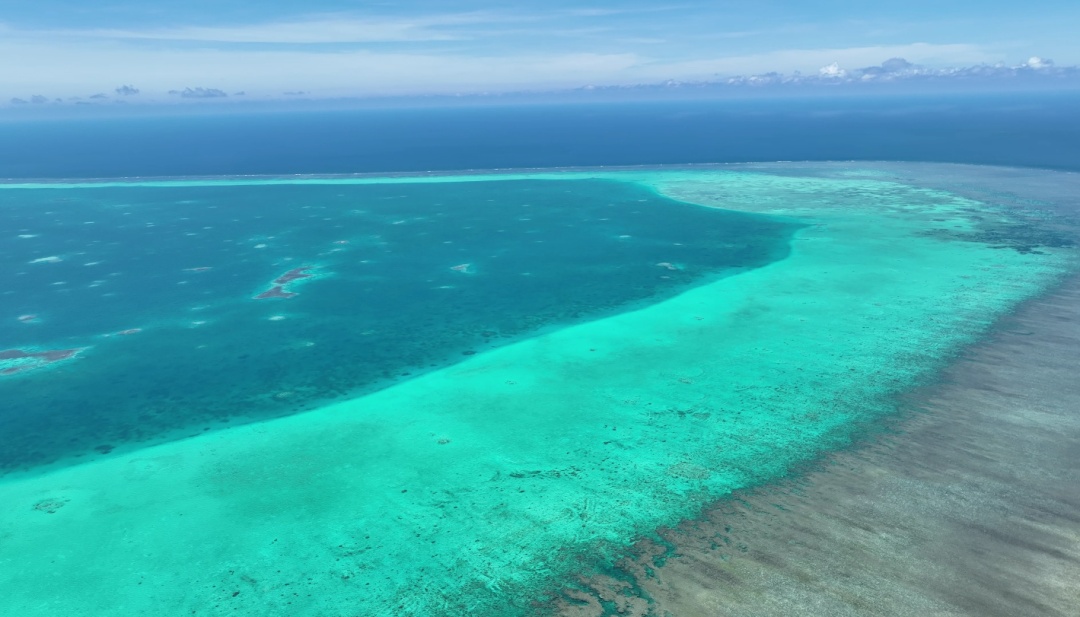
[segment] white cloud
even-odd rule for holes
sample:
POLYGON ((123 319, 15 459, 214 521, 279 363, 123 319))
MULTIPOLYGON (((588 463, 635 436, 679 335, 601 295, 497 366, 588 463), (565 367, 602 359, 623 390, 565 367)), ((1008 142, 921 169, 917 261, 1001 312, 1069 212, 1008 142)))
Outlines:
POLYGON ((1034 57, 1023 63, 1013 66, 1002 63, 944 67, 929 67, 915 64, 903 58, 891 58, 877 65, 851 69, 842 69, 835 63, 822 68, 817 74, 785 74, 773 72, 764 74, 735 76, 725 80, 722 84, 730 86, 827 85, 865 83, 927 82, 986 83, 996 81, 1015 85, 1018 79, 1024 79, 1028 84, 1033 79, 1045 84, 1051 83, 1080 85, 1080 67, 1056 67, 1052 61, 1034 57))
POLYGON ((819 69, 819 74, 824 77, 830 77, 841 78, 846 77, 847 71, 841 68, 837 62, 834 62, 819 69))
MULTIPOLYGON (((605 17, 628 13, 671 11, 676 7, 666 6, 646 9, 595 9, 585 8, 549 11, 542 13, 515 11, 479 11, 398 17, 366 16, 353 13, 305 15, 282 21, 258 23, 207 26, 193 25, 163 28, 133 29, 103 28, 32 30, 17 30, 0 22, 0 32, 5 38, 67 40, 81 39, 123 41, 194 42, 213 44, 237 44, 252 43, 278 45, 316 44, 408 43, 456 41, 512 34, 516 31, 499 28, 499 24, 531 24, 530 29, 518 31, 547 36, 553 32, 549 22, 567 18, 605 17)), ((562 32, 602 32, 608 29, 591 26, 562 32)))
POLYGON ((720 57, 672 63, 666 67, 672 74, 664 77, 680 79, 709 79, 718 77, 775 71, 816 73, 821 67, 836 63, 840 66, 868 66, 887 58, 901 57, 920 64, 941 66, 956 65, 967 65, 1002 60, 999 56, 977 45, 963 44, 934 44, 919 42, 903 45, 808 49, 784 49, 757 54, 720 57))
POLYGON ((120 29, 78 29, 19 31, 9 27, 0 29, 6 38, 68 40, 89 39, 123 41, 184 41, 210 43, 317 44, 438 41, 459 40, 461 36, 452 33, 448 28, 488 23, 505 19, 484 13, 437 15, 413 19, 360 18, 355 16, 310 16, 298 20, 226 26, 189 26, 138 30, 120 29))

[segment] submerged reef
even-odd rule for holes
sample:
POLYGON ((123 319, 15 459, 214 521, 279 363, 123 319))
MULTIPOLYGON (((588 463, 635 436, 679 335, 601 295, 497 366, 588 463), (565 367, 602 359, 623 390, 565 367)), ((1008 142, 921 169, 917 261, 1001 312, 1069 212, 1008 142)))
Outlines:
MULTIPOLYGON (((334 264, 335 280, 346 286, 340 321, 288 318, 332 315, 329 289, 297 298, 281 321, 250 319, 282 349, 264 362, 247 347, 203 342, 202 359, 227 350, 269 401, 287 404, 306 393, 283 383, 291 372, 329 356, 308 330, 284 339, 283 325, 335 326, 330 335, 343 346, 379 358, 365 340, 388 323, 401 323, 397 341, 429 322, 446 327, 454 314, 499 316, 503 302, 531 297, 567 305, 621 274, 642 287, 699 274, 670 294, 558 323, 533 317, 527 334, 498 345, 477 345, 499 326, 472 322, 452 358, 384 388, 300 413, 136 450, 108 438, 93 443, 116 452, 45 473, 14 475, 0 483, 0 533, 5 542, 0 577, 8 609, 23 616, 226 613, 313 617, 328 615, 458 615, 522 617, 563 609, 576 616, 647 614, 660 604, 651 580, 679 567, 681 539, 674 533, 751 494, 756 509, 794 509, 770 489, 803 476, 808 467, 886 432, 904 409, 904 396, 939 382, 944 371, 1021 304, 1043 295, 1079 267, 1074 246, 1039 243, 1038 250, 1000 250, 998 238, 961 241, 926 233, 934 228, 979 234, 984 216, 1015 226, 1023 220, 1010 208, 879 173, 830 178, 796 169, 773 173, 752 169, 634 170, 502 175, 495 184, 516 197, 513 219, 480 231, 457 219, 462 237, 444 237, 443 205, 424 216, 402 215, 401 201, 417 180, 377 178, 393 211, 381 234, 398 233, 440 250, 433 260, 358 232, 348 276, 334 264), (677 226, 669 237, 647 233, 698 215, 696 227, 744 224, 770 241, 768 250, 753 250, 727 235, 738 258, 709 276, 681 247, 695 230, 677 226), (578 189, 604 199, 583 219, 551 218, 552 230, 596 224, 595 243, 568 246, 534 229, 540 197, 556 208, 578 189), (372 297, 401 299, 410 320, 366 323, 356 317, 372 297), (410 278, 375 287, 398 250, 410 278), (584 283, 544 268, 545 260, 570 259, 584 283), (537 258, 527 269, 501 252, 523 245, 537 258), (479 264, 475 277, 448 270, 449 264, 479 264), (64 505, 45 516, 37 504, 62 497, 64 505), (664 214, 635 227, 648 208, 664 214), (509 238, 481 252, 475 242, 509 238), (484 294, 452 295, 472 284, 484 294), (547 274, 543 293, 527 294, 547 274), (591 261, 614 256, 610 269, 591 261)), ((733 558, 754 550, 736 528, 709 517, 708 551, 733 558)), ((490 203, 505 217, 506 205, 474 199, 489 177, 429 178, 441 199, 464 190, 472 205, 490 203)), ((298 233, 265 241, 281 254, 258 265, 280 264, 296 250, 298 233)), ((712 581, 726 572, 716 567, 683 573, 712 581)), ((715 249, 723 235, 698 235, 695 241, 715 249)), ((138 337, 140 342, 165 330, 157 326, 138 337)), ((847 535, 859 535, 860 527, 839 525, 847 535)), ((344 235, 334 228, 325 244, 344 235)))
POLYGON ((312 266, 302 266, 290 270, 274 279, 267 290, 256 295, 254 299, 260 300, 265 299, 276 298, 285 299, 294 297, 299 294, 291 289, 292 284, 298 281, 311 278, 315 275, 310 272, 315 268, 312 266))
POLYGON ((45 367, 49 365, 71 359, 87 348, 75 348, 73 349, 66 349, 35 351, 27 351, 19 349, 0 350, 0 375, 10 375, 45 367))

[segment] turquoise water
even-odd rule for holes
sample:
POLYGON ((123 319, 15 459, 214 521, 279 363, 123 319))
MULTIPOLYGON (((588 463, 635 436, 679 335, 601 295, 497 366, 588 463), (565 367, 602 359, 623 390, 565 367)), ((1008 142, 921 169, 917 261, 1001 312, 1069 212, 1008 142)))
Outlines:
POLYGON ((785 256, 795 223, 680 203, 640 186, 607 180, 521 181, 371 185, 133 186, 0 191, 0 258, 6 266, 1 276, 0 349, 34 353, 81 350, 69 360, 48 365, 42 356, 9 360, 11 374, 0 377, 1 470, 25 469, 71 456, 99 456, 130 443, 174 438, 231 423, 281 416, 412 377, 544 329, 579 322, 644 302, 665 299, 696 284, 760 266, 785 256), (258 300, 279 276, 307 267, 279 293, 258 300))
MULTIPOLYGON (((0 189, 13 208, 47 221, 61 220, 62 203, 32 204, 73 194, 98 199, 112 229, 152 236, 113 278, 124 293, 50 312, 70 293, 105 294, 111 279, 70 276, 119 258, 132 241, 86 236, 62 250, 20 248, 13 279, 40 300, 14 309, 8 325, 23 337, 85 316, 96 327, 4 345, 24 355, 6 359, 3 386, 31 401, 79 382, 82 371, 115 370, 70 403, 72 422, 43 423, 23 436, 49 444, 49 435, 100 422, 132 387, 149 421, 153 404, 183 396, 162 415, 204 414, 252 400, 225 387, 254 388, 284 416, 146 447, 132 447, 74 464, 1 478, 0 585, 13 614, 99 617, 197 613, 290 616, 548 614, 572 604, 580 576, 609 572, 632 545, 686 520, 734 491, 769 484, 851 441, 897 411, 896 397, 929 380, 1001 317, 1078 268, 1074 249, 1054 233, 1054 216, 920 186, 886 170, 856 165, 814 177, 795 168, 602 171, 361 181, 313 180, 307 184, 182 182, 152 187, 0 189), (380 372, 373 377, 384 388, 326 403, 303 391, 279 389, 293 372, 319 376, 352 357, 351 377, 371 358, 406 358, 393 371, 416 372, 395 382, 380 372), (246 203, 253 224, 213 211, 214 226, 183 220, 208 194, 262 194, 246 203), (160 368, 184 358, 206 359, 191 393, 172 389, 173 370, 160 368), (126 320, 113 315, 106 300, 141 296, 156 302, 130 302, 126 320), (384 210, 358 198, 326 211, 338 194, 387 197, 384 210), (428 208, 408 212, 399 195, 426 195, 428 208), (154 208, 132 206, 160 189, 172 196, 154 208), (362 211, 348 232, 339 226, 345 207, 362 211), (355 344, 393 326, 382 347, 355 344), (428 360, 424 336, 450 342, 428 360), (290 399, 307 396, 315 408, 298 414, 290 399), (203 251, 177 248, 213 235, 203 251), (466 222, 441 212, 477 212, 466 222), (156 258, 183 268, 148 268, 156 258), (136 269, 142 283, 122 283, 136 269), (371 313, 384 300, 394 309, 371 313)), ((18 224, 11 242, 46 241, 50 226, 18 224)), ((30 413, 49 413, 48 406, 26 404, 30 413)))

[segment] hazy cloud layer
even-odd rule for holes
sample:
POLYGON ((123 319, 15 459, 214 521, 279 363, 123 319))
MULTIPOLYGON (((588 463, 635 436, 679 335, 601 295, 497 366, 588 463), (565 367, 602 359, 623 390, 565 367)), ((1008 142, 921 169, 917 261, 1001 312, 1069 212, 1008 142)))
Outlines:
MULTIPOLYGON (((871 87, 878 84, 918 84, 1004 86, 1041 85, 1057 85, 1080 88, 1080 66, 1059 66, 1049 59, 1034 57, 1015 65, 983 63, 956 67, 927 67, 900 57, 894 57, 875 65, 847 69, 836 61, 822 66, 815 71, 783 73, 774 71, 714 79, 680 80, 540 88, 527 88, 528 81, 508 81, 516 87, 469 93, 474 95, 501 94, 517 92, 546 93, 568 92, 704 90, 737 92, 755 89, 795 89, 809 87, 871 87)), ((589 69, 618 72, 634 65, 638 59, 631 57, 565 57, 547 60, 543 69, 538 68, 529 75, 534 78, 545 70, 553 74, 572 74, 589 69)), ((230 96, 224 89, 203 87, 186 87, 182 90, 172 89, 165 91, 170 97, 188 100, 223 100, 230 96)), ((349 97, 349 92, 338 89, 329 91, 309 90, 286 90, 263 95, 260 99, 307 97, 311 99, 349 97)), ((50 101, 45 95, 35 94, 8 99, 12 105, 39 104, 50 101)), ((126 85, 115 89, 116 94, 124 97, 139 94, 142 90, 126 85)), ((102 92, 86 97, 91 100, 105 102, 110 97, 102 92)), ((496 73, 504 66, 493 60, 488 69, 496 73)), ((233 97, 245 97, 246 90, 233 91, 233 97)), ((450 66, 433 60, 432 66, 450 66)), ((67 100, 77 101, 77 96, 67 100)), ((53 103, 64 102, 58 98, 53 103)))
POLYGON ((228 26, 179 27, 140 30, 102 29, 41 31, 52 36, 93 39, 175 41, 217 43, 309 44, 400 42, 445 41, 458 39, 462 37, 439 29, 485 22, 478 16, 463 16, 437 16, 421 20, 403 20, 339 18, 307 18, 301 21, 228 26))
POLYGON ((181 90, 169 90, 168 94, 190 99, 204 99, 223 98, 229 95, 222 90, 214 88, 208 88, 200 87, 192 88, 188 87, 181 90))
POLYGON ((736 76, 726 79, 723 83, 730 85, 743 85, 840 84, 877 83, 914 81, 977 80, 985 81, 1002 80, 1015 80, 1019 78, 1038 78, 1046 80, 1080 80, 1080 67, 1071 66, 1059 67, 1051 60, 1035 56, 1020 64, 1011 66, 1001 63, 956 67, 934 68, 917 65, 903 58, 892 58, 879 65, 850 69, 845 69, 835 62, 822 67, 814 74, 791 73, 787 75, 775 72, 761 74, 736 76))
MULTIPOLYGON (((1033 53, 1056 55, 1067 64, 1080 63, 1080 52, 1060 57, 1060 49, 1075 50, 1068 27, 1055 39, 1049 35, 1060 19, 1041 18, 1045 23, 1024 26, 1033 36, 1026 42, 1018 35, 1001 44, 974 26, 964 33, 948 26, 932 37, 929 21, 910 28, 890 18, 874 21, 874 12, 889 12, 871 3, 854 15, 830 15, 787 0, 783 11, 755 10, 732 11, 726 4, 688 0, 681 4, 572 7, 566 2, 516 3, 497 10, 467 10, 468 4, 447 0, 440 12, 431 12, 429 2, 369 5, 370 13, 289 14, 290 7, 268 6, 263 21, 230 24, 225 16, 209 14, 178 24, 164 12, 132 11, 139 19, 121 19, 125 11, 87 17, 85 26, 73 19, 52 29, 40 26, 60 18, 51 14, 31 24, 0 23, 0 58, 19 58, 19 62, 0 63, 0 100, 88 97, 96 104, 185 102, 233 100, 243 91, 245 100, 312 98, 448 95, 636 87, 658 84, 753 86, 809 84, 910 83, 949 79, 1070 78, 1072 70, 1041 59, 1015 64, 1033 53), (185 87, 202 83, 218 87, 185 87)), ((994 17, 1017 32, 1018 24, 994 17)))

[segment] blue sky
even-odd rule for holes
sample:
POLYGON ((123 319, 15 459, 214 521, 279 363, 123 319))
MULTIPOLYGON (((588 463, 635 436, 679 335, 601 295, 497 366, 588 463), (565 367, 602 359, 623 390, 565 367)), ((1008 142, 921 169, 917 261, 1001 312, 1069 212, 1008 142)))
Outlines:
POLYGON ((1080 46, 1072 42, 1080 16, 1080 2, 1060 0, 1026 3, 991 0, 909 0, 901 2, 783 0, 684 2, 494 2, 478 0, 367 2, 328 0, 289 2, 238 0, 0 0, 0 100, 65 99, 155 101, 244 92, 247 98, 282 98, 288 92, 313 97, 476 93, 678 81, 709 81, 769 72, 817 74, 827 64, 853 70, 900 56, 920 66, 935 68, 1002 63, 1015 66, 1034 56, 1054 59, 1059 66, 1080 64, 1080 46), (126 96, 115 90, 124 84, 133 86, 126 96))

